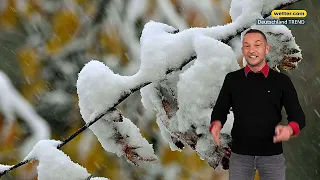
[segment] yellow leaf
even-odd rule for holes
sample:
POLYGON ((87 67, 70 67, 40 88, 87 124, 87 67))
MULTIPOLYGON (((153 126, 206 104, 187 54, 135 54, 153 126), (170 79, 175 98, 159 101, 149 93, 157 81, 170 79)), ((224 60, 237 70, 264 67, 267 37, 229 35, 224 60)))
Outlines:
POLYGON ((100 32, 99 37, 100 45, 102 49, 103 52, 108 52, 106 53, 115 55, 121 59, 121 65, 125 65, 129 63, 127 56, 126 57, 126 52, 127 52, 123 43, 120 36, 120 30, 116 27, 109 27, 107 30, 103 31, 100 32))
POLYGON ((208 22, 206 18, 202 13, 200 10, 193 8, 188 8, 185 12, 184 10, 184 14, 186 21, 190 27, 206 27, 208 26, 208 22))
POLYGON ((80 7, 81 6, 84 12, 87 16, 93 17, 97 11, 97 5, 95 4, 98 4, 93 2, 95 1, 89 0, 74 0, 76 4, 77 3, 80 7))
POLYGON ((232 21, 231 17, 228 11, 225 11, 224 13, 224 17, 225 23, 231 23, 232 21))
POLYGON ((3 27, 1 28, 7 29, 11 29, 16 27, 17 26, 18 18, 17 12, 15 8, 15 1, 13 0, 1 0, 3 1, 7 1, 7 7, 1 12, 0 13, 0 21, 3 27))
POLYGON ((21 90, 24 97, 28 100, 32 102, 31 100, 34 96, 34 94, 40 91, 45 88, 45 83, 42 79, 40 75, 42 67, 39 58, 35 49, 30 47, 25 47, 19 51, 18 60, 20 63, 21 68, 25 78, 26 78, 27 83, 24 84, 21 90))
POLYGON ((169 164, 173 162, 181 160, 183 153, 178 151, 173 151, 168 147, 164 147, 162 151, 162 155, 161 155, 162 157, 160 159, 162 164, 165 165, 169 164))
MULTIPOLYGON (((19 125, 16 120, 10 130, 9 135, 8 133, 7 139, 5 139, 1 141, 0 142, 0 147, 4 147, 5 148, 1 150, 7 149, 6 148, 8 144, 13 145, 19 140, 15 137, 17 137, 21 134, 19 132, 20 128, 19 130, 19 125)), ((3 130, 3 126, 2 128, 4 122, 3 121, 3 117, 4 119, 3 115, 1 115, 0 120, 0 132, 1 134, 3 130)))
POLYGON ((61 50, 65 44, 72 40, 76 33, 79 25, 79 20, 77 14, 71 10, 67 9, 62 9, 62 10, 53 15, 52 21, 53 31, 52 35, 48 42, 47 43, 47 51, 49 55, 55 54, 61 50))
POLYGON ((34 13, 43 13, 41 12, 41 8, 39 2, 40 1, 34 0, 30 0, 23 2, 26 3, 25 7, 23 10, 22 8, 20 9, 19 10, 20 15, 24 17, 25 18, 30 21, 33 17, 34 13))
POLYGON ((145 17, 151 17, 155 14, 154 13, 158 12, 156 11, 157 9, 157 4, 156 0, 149 0, 148 2, 147 11, 145 15, 145 17))

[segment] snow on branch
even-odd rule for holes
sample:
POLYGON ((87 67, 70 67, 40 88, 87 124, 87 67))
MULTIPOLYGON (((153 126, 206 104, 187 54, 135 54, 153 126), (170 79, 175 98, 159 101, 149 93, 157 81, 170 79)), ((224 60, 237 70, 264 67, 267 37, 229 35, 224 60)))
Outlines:
MULTIPOLYGON (((164 137, 169 143, 171 147, 178 150, 188 145, 198 152, 201 159, 206 159, 211 166, 215 168, 221 163, 228 161, 231 138, 229 134, 229 125, 222 135, 222 147, 215 147, 209 132, 204 129, 209 128, 209 120, 208 116, 209 110, 214 104, 216 96, 222 82, 219 77, 237 68, 235 56, 228 46, 220 42, 227 43, 236 36, 254 25, 257 18, 262 18, 272 10, 299 1, 295 0, 267 1, 260 0, 258 1, 243 1, 240 15, 232 22, 223 26, 217 26, 209 28, 192 28, 181 31, 168 25, 151 21, 145 25, 140 40, 141 52, 140 56, 141 62, 139 71, 131 76, 123 76, 116 74, 102 63, 94 60, 86 64, 79 74, 77 84, 80 112, 86 124, 75 133, 64 141, 57 145, 58 150, 80 133, 89 127, 97 137, 105 150, 127 158, 129 162, 138 165, 146 161, 152 161, 156 160, 152 147, 141 135, 138 128, 129 120, 121 115, 116 106, 137 90, 141 90, 142 101, 146 108, 157 110, 157 122, 164 137), (187 91, 199 87, 195 92, 203 99, 209 96, 201 102, 194 99, 194 103, 182 98, 193 93, 187 91), (199 79, 208 79, 209 73, 215 82, 194 84, 199 79), (212 89, 215 93, 208 95, 207 87, 212 89), (213 51, 203 51, 207 44, 213 51), (186 124, 182 124, 182 119, 187 119, 186 124), (198 72, 201 67, 205 67, 201 73, 198 72), (192 78, 194 82, 188 82, 188 78, 192 78), (189 62, 196 60, 193 66, 189 62), (194 113, 200 113, 195 119, 194 113), (220 59, 225 57, 224 62, 220 59), (149 86, 153 89, 148 91, 149 86), (147 85, 145 90, 141 89, 147 85)), ((285 42, 295 43, 290 32, 284 29, 279 29, 280 41, 285 42)), ((297 52, 283 48, 282 52, 288 54, 297 52)), ((278 64, 283 61, 277 61, 270 57, 269 61, 278 64)), ((12 167, 0 174, 2 175, 19 166, 12 167)), ((233 121, 232 117, 228 116, 228 121, 233 121)), ((269 31, 273 36, 274 29, 269 31)), ((28 163, 24 161, 19 164, 28 163)), ((290 45, 297 48, 298 46, 290 45)))
POLYGON ((0 172, 3 172, 13 167, 14 166, 4 165, 0 164, 0 172))
MULTIPOLYGON (((122 116, 119 110, 114 110, 101 117, 100 121, 90 127, 90 128, 96 136, 106 151, 116 153, 119 157, 124 156, 126 157, 128 161, 136 165, 140 165, 144 161, 153 161, 157 159, 154 153, 152 146, 141 135, 138 128, 128 119, 122 116)), ((115 78, 106 80, 106 74, 102 71, 106 70, 105 65, 97 61, 93 61, 79 73, 79 79, 77 84, 78 88, 80 112, 86 122, 90 122, 90 117, 97 117, 92 115, 96 109, 102 108, 109 105, 103 103, 102 99, 107 99, 110 97, 120 98, 121 97, 111 93, 111 90, 107 87, 114 87, 114 93, 120 92, 119 88, 123 89, 126 83, 123 79, 123 84, 113 85, 109 83, 119 83, 119 79, 115 78), (90 93, 90 89, 98 82, 101 89, 95 88, 96 91, 90 93), (105 81, 100 81, 105 78, 105 81), (88 83, 89 80, 92 83, 88 83)))
MULTIPOLYGON (((69 156, 68 156, 63 152, 57 149, 57 147, 62 141, 48 140, 41 140, 35 145, 30 153, 25 157, 24 161, 30 162, 35 160, 39 160, 39 164, 37 168, 38 173, 38 180, 69 180, 69 179, 76 180, 86 180, 90 179, 92 180, 96 179, 105 180, 109 180, 106 178, 100 178, 102 177, 93 178, 91 174, 89 174, 85 168, 78 164, 73 162, 72 161, 69 156)), ((7 170, 13 166, 0 165, 0 172, 7 170)))
MULTIPOLYGON (((178 75, 174 74, 170 76, 164 81, 156 82, 141 89, 142 101, 146 108, 153 109, 157 112, 157 122, 161 132, 165 139, 169 144, 172 150, 178 150, 187 145, 196 150, 202 159, 206 159, 211 166, 216 168, 224 156, 224 150, 220 148, 214 148, 215 144, 213 143, 212 138, 208 131, 210 120, 211 109, 214 104, 222 85, 223 79, 220 78, 224 76, 229 72, 240 68, 236 60, 234 53, 230 47, 218 41, 208 37, 203 36, 195 39, 194 47, 198 56, 193 65, 192 65, 178 75)), ((222 139, 223 147, 228 148, 230 140, 229 136, 231 128, 229 125, 233 123, 233 116, 228 116, 228 125, 224 126, 224 130, 225 134, 222 139)))
POLYGON ((25 121, 27 125, 31 130, 31 136, 26 139, 22 144, 20 150, 20 156, 23 157, 26 155, 39 140, 48 139, 51 135, 51 131, 49 126, 47 122, 43 118, 39 116, 30 104, 24 98, 14 87, 11 82, 9 78, 4 72, 0 71, 0 110, 4 116, 4 126, 2 130, 1 140, 7 139, 8 134, 11 130, 12 126, 18 117, 25 121))

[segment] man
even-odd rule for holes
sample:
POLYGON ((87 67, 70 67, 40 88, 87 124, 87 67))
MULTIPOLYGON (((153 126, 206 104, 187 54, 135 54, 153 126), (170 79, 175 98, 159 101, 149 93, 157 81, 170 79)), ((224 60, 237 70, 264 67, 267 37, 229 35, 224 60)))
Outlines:
POLYGON ((305 116, 300 105, 295 88, 288 76, 270 69, 266 62, 265 57, 270 48, 263 32, 255 29, 250 29, 245 33, 242 43, 242 53, 248 64, 242 69, 226 74, 222 87, 211 115, 211 122, 210 131, 216 144, 220 145, 220 130, 226 121, 231 106, 234 114, 234 122, 231 134, 233 140, 231 148, 232 152, 230 157, 229 180, 254 180, 255 170, 259 170, 260 180, 285 180, 285 160, 283 154, 282 141, 287 141, 292 137, 297 136, 301 130, 305 127, 305 116), (287 126, 278 125, 281 120, 281 110, 284 105, 289 123, 287 126))

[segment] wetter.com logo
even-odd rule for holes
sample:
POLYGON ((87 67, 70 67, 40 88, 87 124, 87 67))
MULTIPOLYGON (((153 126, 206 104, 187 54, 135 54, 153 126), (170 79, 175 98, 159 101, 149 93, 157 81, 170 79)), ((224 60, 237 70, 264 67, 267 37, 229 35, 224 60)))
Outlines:
POLYGON ((271 16, 277 18, 303 18, 307 16, 307 14, 306 10, 274 10, 271 12, 271 16))
POLYGON ((271 13, 271 17, 272 15, 273 19, 257 19, 256 22, 257 25, 303 25, 307 22, 306 21, 304 18, 308 15, 307 14, 306 10, 273 10, 271 13), (279 19, 280 18, 282 19, 279 19))

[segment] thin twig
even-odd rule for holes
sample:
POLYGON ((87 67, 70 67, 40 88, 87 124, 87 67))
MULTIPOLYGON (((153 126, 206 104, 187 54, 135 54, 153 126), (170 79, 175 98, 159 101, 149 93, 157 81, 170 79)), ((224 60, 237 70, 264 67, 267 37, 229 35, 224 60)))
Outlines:
POLYGON ((84 180, 90 180, 93 176, 94 175, 91 175, 89 176, 84 180))
MULTIPOLYGON (((131 89, 130 93, 125 94, 110 108, 102 113, 94 119, 94 120, 87 123, 76 131, 76 132, 66 139, 60 144, 57 146, 57 150, 61 148, 70 141, 78 135, 100 119, 109 112, 115 109, 115 107, 119 104, 129 96, 136 91, 147 85, 151 83, 152 82, 147 82, 140 85, 133 89, 131 89)), ((183 62, 179 68, 176 68, 167 70, 166 74, 169 74, 174 71, 180 70, 187 64, 193 60, 197 58, 196 53, 192 53, 191 57, 183 62)), ((33 161, 33 159, 29 159, 19 163, 0 173, 0 177, 1 177, 6 174, 12 170, 17 168, 32 161, 33 161)), ((245 27, 242 28, 236 31, 236 34, 228 36, 222 40, 221 41, 225 43, 228 43, 231 39, 240 34, 247 28, 245 27)), ((282 9, 282 8, 295 3, 302 0, 296 0, 296 1, 284 4, 279 6, 280 7, 275 8, 275 10, 282 9)), ((271 13, 272 12, 269 13, 264 15, 263 17, 268 17, 271 13)), ((176 31, 172 33, 179 33, 179 30, 176 30, 176 31)))

